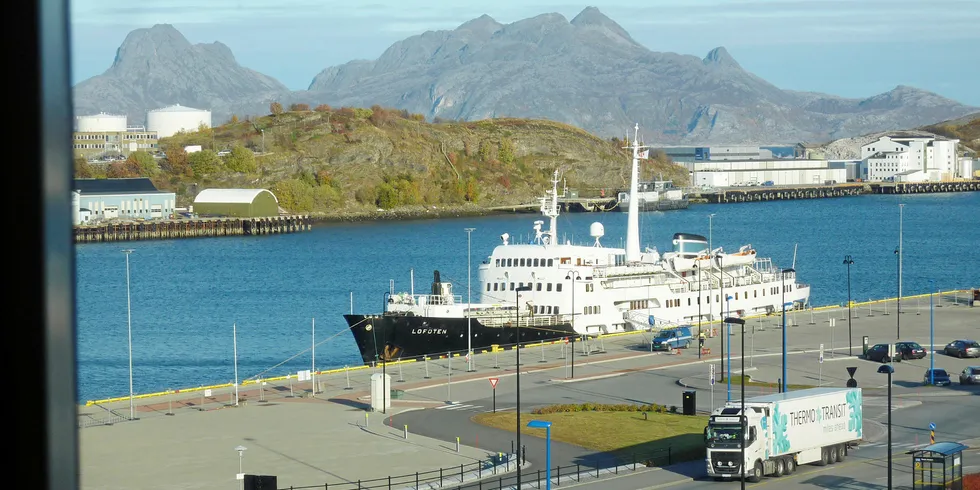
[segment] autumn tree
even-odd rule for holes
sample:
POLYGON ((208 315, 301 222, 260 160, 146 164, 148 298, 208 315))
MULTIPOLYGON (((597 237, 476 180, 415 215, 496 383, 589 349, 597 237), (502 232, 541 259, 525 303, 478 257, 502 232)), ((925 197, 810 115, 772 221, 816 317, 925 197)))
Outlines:
POLYGON ((131 160, 124 161, 116 161, 110 164, 107 173, 107 178, 133 178, 141 176, 139 172, 140 169, 137 163, 131 160))
POLYGON ((94 174, 92 166, 88 162, 86 158, 79 156, 74 159, 74 178, 93 178, 94 174))
POLYGON ((499 147, 499 151, 498 155, 501 162, 508 165, 514 162, 515 157, 514 152, 514 145, 510 140, 505 138, 500 142, 499 147))
POLYGON ((326 104, 320 104, 316 106, 314 110, 317 112, 330 112, 331 110, 331 106, 326 104))
POLYGON ((190 176, 194 174, 189 162, 188 154, 180 144, 171 144, 165 149, 166 163, 166 170, 174 176, 190 176))
POLYGON ((289 108, 290 112, 300 112, 309 111, 310 109, 309 105, 305 103, 292 103, 289 108))
POLYGON ((391 113, 387 110, 378 105, 371 106, 371 114, 368 118, 371 123, 375 126, 380 128, 386 125, 390 122, 391 118, 391 113))
POLYGON ((141 150, 130 153, 126 161, 127 165, 136 168, 139 175, 145 177, 152 177, 158 172, 159 168, 157 163, 151 154, 145 151, 141 150))
POLYGON ((283 107, 281 103, 277 102, 272 102, 270 105, 270 110, 271 114, 277 117, 283 113, 283 107))
POLYGON ((233 114, 230 118, 228 122, 228 124, 235 124, 239 122, 239 117, 238 119, 237 115, 233 114))
POLYGON ((216 153, 211 150, 203 150, 192 153, 188 156, 189 164, 195 175, 205 176, 218 174, 222 169, 222 163, 221 159, 216 153))
POLYGON ((225 166, 231 171, 243 173, 251 173, 256 171, 257 167, 255 159, 254 152, 240 145, 235 145, 231 150, 229 155, 225 156, 225 166))

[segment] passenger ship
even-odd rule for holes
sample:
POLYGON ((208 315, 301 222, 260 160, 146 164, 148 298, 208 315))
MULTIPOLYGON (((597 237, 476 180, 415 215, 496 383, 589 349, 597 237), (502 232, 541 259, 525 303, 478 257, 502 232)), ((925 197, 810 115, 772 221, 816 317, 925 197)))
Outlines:
MULTIPOLYGON (((603 247, 604 226, 597 222, 590 226, 591 244, 559 243, 557 232, 559 172, 555 171, 551 189, 541 200, 541 214, 549 220, 549 227, 543 230, 544 220, 535 220, 533 243, 512 245, 508 233, 478 269, 477 303, 466 303, 436 271, 429 294, 386 293, 386 310, 375 315, 344 314, 365 363, 429 356, 521 343, 638 330, 656 330, 669 326, 721 320, 726 317, 765 313, 806 306, 811 287, 797 282, 794 270, 776 268, 770 258, 760 258, 748 244, 731 254, 719 247, 711 251, 705 237, 688 233, 673 234, 673 250, 662 254, 654 248, 640 249, 638 200, 630 200, 625 248, 603 247)), ((634 140, 632 148, 631 195, 637 195, 639 160, 645 157, 647 147, 634 140)))

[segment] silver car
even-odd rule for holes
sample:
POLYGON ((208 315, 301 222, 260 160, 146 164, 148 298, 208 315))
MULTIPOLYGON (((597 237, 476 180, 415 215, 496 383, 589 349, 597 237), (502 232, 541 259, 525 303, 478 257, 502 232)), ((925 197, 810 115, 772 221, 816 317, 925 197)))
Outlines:
POLYGON ((975 340, 958 339, 951 342, 945 346, 944 351, 946 355, 962 358, 980 358, 980 344, 975 340))
POLYGON ((980 384, 980 366, 971 366, 964 369, 959 376, 959 381, 961 385, 966 384, 980 384))

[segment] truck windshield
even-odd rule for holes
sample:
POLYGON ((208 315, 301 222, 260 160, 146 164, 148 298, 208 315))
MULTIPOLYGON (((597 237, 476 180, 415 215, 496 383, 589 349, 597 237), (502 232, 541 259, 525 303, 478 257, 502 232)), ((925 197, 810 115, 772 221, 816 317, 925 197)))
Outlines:
POLYGON ((712 443, 737 443, 741 436, 742 430, 739 426, 731 425, 709 425, 707 432, 707 442, 712 443))

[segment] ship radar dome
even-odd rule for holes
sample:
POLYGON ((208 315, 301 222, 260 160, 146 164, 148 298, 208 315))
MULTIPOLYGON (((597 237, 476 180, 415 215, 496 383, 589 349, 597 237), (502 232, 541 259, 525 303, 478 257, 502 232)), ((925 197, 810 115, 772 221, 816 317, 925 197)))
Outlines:
POLYGON ((604 234, 604 227, 602 223, 598 222, 595 222, 590 225, 590 234, 595 240, 595 246, 600 247, 599 240, 604 234))

